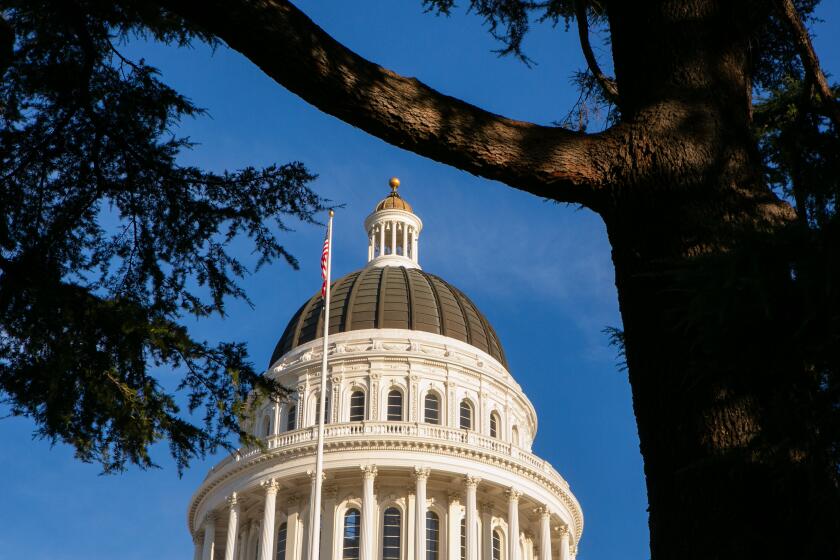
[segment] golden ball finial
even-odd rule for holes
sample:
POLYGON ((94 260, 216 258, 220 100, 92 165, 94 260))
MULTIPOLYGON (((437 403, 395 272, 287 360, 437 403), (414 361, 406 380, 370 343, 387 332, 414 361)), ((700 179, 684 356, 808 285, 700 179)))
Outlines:
POLYGON ((396 192, 400 185, 400 181, 397 177, 393 177, 389 180, 389 184, 391 188, 393 193, 397 193, 396 192))

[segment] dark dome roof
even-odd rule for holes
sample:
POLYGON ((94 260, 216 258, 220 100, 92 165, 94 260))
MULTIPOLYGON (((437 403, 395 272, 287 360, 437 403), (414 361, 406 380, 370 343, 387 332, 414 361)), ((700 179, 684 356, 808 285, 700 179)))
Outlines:
MULTIPOLYGON (((368 267, 347 275, 332 284, 330 307, 330 334, 355 330, 378 328, 393 328, 423 331, 447 336, 467 343, 485 352, 508 368, 502 347, 495 332, 485 317, 463 293, 438 277, 413 268, 397 267, 368 267)), ((298 346, 321 337, 323 333, 323 301, 320 291, 302 306, 288 324, 271 357, 271 365, 283 355, 298 346)))

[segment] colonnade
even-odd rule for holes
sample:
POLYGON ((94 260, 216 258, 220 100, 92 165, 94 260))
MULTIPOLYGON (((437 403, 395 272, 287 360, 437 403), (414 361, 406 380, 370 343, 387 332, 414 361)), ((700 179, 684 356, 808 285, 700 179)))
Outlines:
MULTIPOLYGON (((539 518, 537 542, 525 541, 520 525, 520 499, 524 494, 512 487, 505 492, 507 503, 505 550, 494 556, 493 507, 488 503, 482 503, 480 535, 478 501, 480 478, 466 474, 463 480, 463 502, 461 492, 449 493, 445 520, 447 543, 440 542, 437 558, 445 560, 572 560, 569 527, 562 524, 555 530, 559 532, 559 550, 552 551, 552 512, 545 504, 534 509, 539 518), (461 538, 462 519, 466 528, 466 539, 461 538), (460 504, 465 507, 462 517, 460 504)), ((284 543, 277 543, 279 525, 274 521, 277 510, 278 479, 271 478, 261 482, 262 517, 249 520, 245 526, 241 526, 241 497, 234 492, 227 500, 227 522, 223 548, 216 546, 216 515, 224 516, 224 512, 210 512, 194 534, 195 560, 307 560, 307 533, 311 526, 311 508, 306 508, 309 515, 303 515, 300 499, 294 494, 286 501, 284 543)), ((428 498, 427 486, 431 472, 430 468, 416 467, 412 473, 414 484, 413 499, 405 499, 405 523, 410 523, 402 533, 414 539, 406 538, 400 554, 403 560, 426 559, 428 498), (409 515, 409 505, 413 502, 413 515, 409 515)), ((381 517, 374 484, 379 469, 375 465, 362 466, 360 560, 379 560, 382 554, 381 530, 377 539, 377 523, 381 517)), ((336 518, 337 506, 335 492, 326 492, 322 505, 325 513, 322 519, 320 560, 342 560, 343 523, 336 518)))
POLYGON ((386 220, 376 222, 368 231, 369 242, 368 251, 368 262, 375 258, 389 254, 403 256, 416 263, 419 263, 418 238, 419 230, 408 223, 398 220, 386 220), (398 240, 398 233, 401 238, 398 240))

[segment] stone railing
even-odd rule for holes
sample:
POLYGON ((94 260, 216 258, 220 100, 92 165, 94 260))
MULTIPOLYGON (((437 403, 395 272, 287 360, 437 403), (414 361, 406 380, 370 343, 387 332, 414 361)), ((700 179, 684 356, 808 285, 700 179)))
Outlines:
MULTIPOLYGON (((324 427, 325 441, 330 439, 353 440, 392 438, 416 441, 425 441, 448 442, 480 450, 488 451, 520 463, 539 472, 564 488, 568 488, 568 484, 548 462, 527 451, 512 444, 471 431, 423 423, 403 422, 365 422, 330 423, 324 427)), ((251 458, 276 449, 314 443, 317 438, 317 427, 312 426, 264 438, 264 448, 257 447, 240 449, 214 466, 207 475, 208 479, 221 472, 233 464, 239 464, 251 458)))

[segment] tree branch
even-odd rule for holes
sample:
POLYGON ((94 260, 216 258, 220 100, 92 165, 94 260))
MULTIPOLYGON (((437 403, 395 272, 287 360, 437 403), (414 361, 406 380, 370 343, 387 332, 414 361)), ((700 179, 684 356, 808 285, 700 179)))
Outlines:
POLYGON ((792 0, 779 0, 779 7, 785 20, 790 27, 795 39, 797 51, 805 69, 812 79, 829 117, 837 128, 840 129, 840 104, 836 101, 821 67, 809 34, 792 0))
POLYGON ((608 100, 617 105, 618 101, 618 88, 615 80, 607 76, 602 72, 592 49, 589 37, 589 28, 587 14, 587 0, 575 0, 575 11, 580 44, 588 67, 591 72, 603 89, 604 95, 608 100))
POLYGON ((276 81, 314 106, 392 144, 483 177, 493 179, 542 197, 594 207, 600 187, 606 183, 606 171, 613 148, 603 145, 614 141, 604 135, 590 135, 508 119, 435 91, 414 78, 403 77, 363 58, 341 45, 286 0, 266 0, 246 1, 212 0, 199 3, 186 0, 158 0, 161 5, 223 40, 232 48, 242 53, 276 81))

